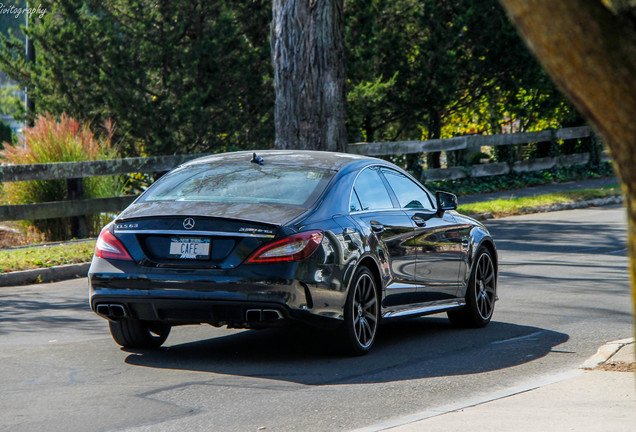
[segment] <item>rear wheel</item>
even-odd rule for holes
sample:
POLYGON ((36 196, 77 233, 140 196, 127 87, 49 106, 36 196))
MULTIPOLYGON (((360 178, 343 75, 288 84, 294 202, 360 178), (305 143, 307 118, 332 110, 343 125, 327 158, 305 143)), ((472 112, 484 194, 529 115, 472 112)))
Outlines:
POLYGON ((377 331, 379 319, 379 304, 378 293, 374 278, 368 268, 361 266, 356 272, 350 289, 348 294, 344 312, 344 322, 342 330, 346 346, 348 352, 355 355, 362 355, 367 353, 374 343, 377 331))
POLYGON ((109 321, 109 326, 112 337, 117 343, 123 347, 130 348, 159 348, 167 338, 171 330, 170 326, 159 322, 145 321, 124 318, 117 321, 109 321))
POLYGON ((471 274, 465 299, 466 301, 466 306, 458 310, 449 311, 447 315, 453 325, 464 327, 475 327, 477 328, 486 326, 491 320, 494 310, 496 295, 496 273, 493 261, 490 253, 485 247, 479 249, 471 274))

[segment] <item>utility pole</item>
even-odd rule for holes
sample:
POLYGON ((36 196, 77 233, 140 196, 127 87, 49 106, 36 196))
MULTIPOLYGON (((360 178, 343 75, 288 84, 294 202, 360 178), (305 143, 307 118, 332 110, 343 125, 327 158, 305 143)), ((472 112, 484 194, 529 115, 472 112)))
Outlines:
MULTIPOLYGON (((29 27, 30 15, 28 12, 29 6, 27 1, 26 6, 27 13, 25 13, 26 19, 26 38, 25 42, 26 50, 26 62, 27 64, 31 63, 35 64, 35 50, 32 38, 29 37, 29 27)), ((29 96, 29 90, 28 85, 25 89, 25 109, 27 117, 27 125, 30 127, 34 126, 34 122, 35 104, 34 100, 29 96)))

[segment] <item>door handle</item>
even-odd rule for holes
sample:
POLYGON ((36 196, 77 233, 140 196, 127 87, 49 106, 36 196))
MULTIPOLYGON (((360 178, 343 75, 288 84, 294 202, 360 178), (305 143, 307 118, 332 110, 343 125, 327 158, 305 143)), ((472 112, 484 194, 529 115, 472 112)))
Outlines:
POLYGON ((385 229, 384 225, 376 221, 370 221, 370 225, 373 232, 379 233, 383 232, 385 229))
POLYGON ((419 227, 425 227, 426 225, 426 220, 418 216, 414 216, 411 218, 415 224, 419 227))
POLYGON ((466 249, 468 249, 470 243, 468 239, 463 239, 461 243, 463 248, 466 249))

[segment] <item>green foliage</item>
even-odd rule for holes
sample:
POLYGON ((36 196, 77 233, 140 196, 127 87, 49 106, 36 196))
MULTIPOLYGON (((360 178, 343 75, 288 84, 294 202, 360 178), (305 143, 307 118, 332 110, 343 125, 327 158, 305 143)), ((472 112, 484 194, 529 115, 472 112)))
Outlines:
POLYGON ((20 113, 22 109, 22 102, 18 96, 19 92, 18 88, 14 85, 6 84, 0 87, 0 115, 9 115, 14 116, 20 113))
MULTIPOLYGON (((24 129, 25 145, 7 145, 0 153, 0 157, 3 163, 12 164, 25 164, 95 160, 117 158, 117 153, 111 146, 109 134, 101 139, 96 139, 87 124, 82 124, 63 114, 58 121, 48 114, 36 119, 34 127, 24 129)), ((25 204, 68 200, 67 180, 51 180, 49 181, 34 181, 8 182, 3 184, 3 192, 7 204, 25 204)), ((82 179, 84 198, 95 198, 121 195, 124 186, 121 178, 113 176, 103 176, 82 179)), ((61 240, 70 238, 70 223, 68 218, 58 219, 37 220, 30 223, 45 234, 48 240, 61 240)), ((92 235, 96 234, 104 222, 99 214, 89 217, 89 228, 92 235)), ((112 131, 111 125, 106 124, 105 131, 112 131)))
POLYGON ((477 177, 470 177, 462 179, 426 183, 427 188, 433 191, 441 190, 450 191, 458 195, 465 195, 494 192, 502 190, 510 190, 539 185, 585 179, 606 177, 615 175, 612 165, 607 161, 596 166, 586 165, 577 165, 533 172, 495 176, 477 177))
MULTIPOLYGON (((271 0, 170 1, 166 0, 42 0, 39 8, 48 10, 42 17, 34 15, 28 32, 35 42, 37 63, 25 64, 23 37, 0 36, 0 69, 21 87, 28 86, 39 113, 65 114, 98 126, 110 117, 118 125, 114 140, 126 155, 211 152, 270 147, 274 139, 272 74, 269 41, 271 0)), ((580 124, 579 116, 560 95, 527 50, 496 0, 345 0, 348 141, 384 141, 448 137, 470 133, 522 131, 580 124)), ((462 154, 452 154, 446 160, 462 163, 462 154)), ((418 164, 421 158, 412 157, 409 165, 418 164)), ((429 159, 431 164, 439 162, 439 157, 429 159)))
POLYGON ((105 2, 94 0, 42 0, 41 8, 48 10, 42 19, 34 16, 29 32, 36 46, 36 64, 24 64, 24 44, 20 39, 0 37, 0 66, 9 76, 30 88, 38 111, 58 115, 65 112, 81 121, 97 125, 112 117, 117 125, 115 140, 127 154, 164 154, 217 151, 269 146, 273 137, 271 74, 269 57, 268 28, 271 13, 269 1, 184 1, 116 0, 105 2))
POLYGON ((5 142, 10 144, 14 143, 15 139, 15 135, 14 135, 12 130, 11 127, 0 121, 0 145, 4 145, 5 142))
MULTIPOLYGON (((358 139, 362 141, 369 142, 374 139, 374 126, 368 122, 375 116, 383 113, 388 116, 392 115, 388 109, 382 109, 382 105, 389 96, 396 84, 397 72, 388 80, 384 81, 382 76, 376 78, 371 81, 360 81, 356 86, 351 88, 348 93, 347 98, 349 113, 355 112, 358 115, 351 120, 366 123, 358 125, 358 129, 361 134, 358 139)), ((351 79, 348 83, 351 84, 351 79)))
POLYGON ((573 122, 581 123, 580 117, 565 101, 524 45, 496 0, 373 0, 349 0, 345 2, 347 48, 347 67, 349 90, 348 132, 350 141, 383 141, 428 139, 478 133, 496 133, 535 130, 568 125, 573 122))

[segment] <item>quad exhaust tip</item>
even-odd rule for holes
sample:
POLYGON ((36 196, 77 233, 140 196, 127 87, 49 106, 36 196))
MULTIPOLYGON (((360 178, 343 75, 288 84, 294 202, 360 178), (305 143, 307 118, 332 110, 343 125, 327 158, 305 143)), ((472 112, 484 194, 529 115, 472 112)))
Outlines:
POLYGON ((124 306, 120 304, 100 304, 96 306, 96 313, 109 319, 114 320, 118 320, 127 317, 127 312, 124 306))
POLYGON ((280 311, 275 309, 250 309, 246 311, 246 320, 250 322, 276 321, 284 318, 280 311))

